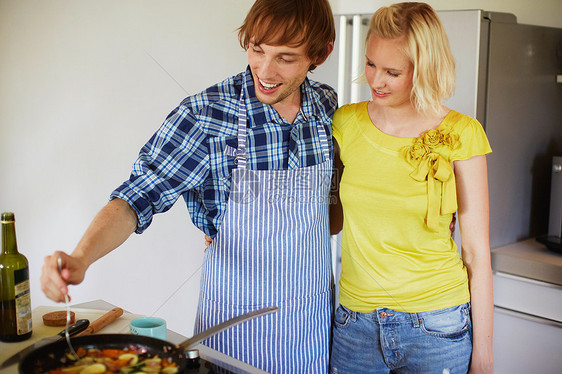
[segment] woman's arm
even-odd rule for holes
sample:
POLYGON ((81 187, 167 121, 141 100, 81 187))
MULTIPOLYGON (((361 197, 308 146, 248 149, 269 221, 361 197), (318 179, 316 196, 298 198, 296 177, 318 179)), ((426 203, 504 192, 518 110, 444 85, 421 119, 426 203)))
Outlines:
POLYGON ((343 224, 343 214, 342 207, 339 195, 339 187, 344 166, 343 165, 340 158, 340 149, 338 144, 335 139, 333 139, 334 149, 334 163, 332 177, 332 183, 330 191, 329 207, 330 229, 330 234, 333 235, 338 234, 342 230, 343 224))
POLYGON ((468 272, 472 311, 473 331, 473 348, 471 366, 471 373, 493 373, 493 297, 491 259, 489 240, 489 205, 486 156, 476 156, 466 160, 454 162, 459 207, 458 211, 462 245, 462 258, 468 272))

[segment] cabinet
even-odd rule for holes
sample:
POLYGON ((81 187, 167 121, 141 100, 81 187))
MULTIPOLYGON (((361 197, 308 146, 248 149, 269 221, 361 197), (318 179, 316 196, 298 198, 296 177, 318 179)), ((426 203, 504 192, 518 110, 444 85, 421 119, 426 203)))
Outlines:
POLYGON ((562 356, 561 352, 562 342, 562 283, 559 278, 562 274, 562 255, 548 251, 540 244, 532 239, 492 250, 492 260, 494 288, 494 344, 495 372, 499 374, 510 373, 560 373, 562 369, 562 356))

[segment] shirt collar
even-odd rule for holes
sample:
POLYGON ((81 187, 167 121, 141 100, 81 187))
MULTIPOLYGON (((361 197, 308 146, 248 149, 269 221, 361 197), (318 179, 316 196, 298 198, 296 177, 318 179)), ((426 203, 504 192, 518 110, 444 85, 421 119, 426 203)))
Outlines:
MULTIPOLYGON (((258 100, 255 94, 255 86, 253 80, 251 71, 248 65, 243 78, 244 101, 248 116, 249 128, 262 126, 266 123, 287 123, 283 119, 271 105, 264 104, 258 100)), ((307 76, 301 86, 301 94, 302 99, 300 111, 306 121, 310 117, 315 117, 320 118, 324 112, 321 107, 320 102, 320 97, 312 88, 309 80, 307 76)))

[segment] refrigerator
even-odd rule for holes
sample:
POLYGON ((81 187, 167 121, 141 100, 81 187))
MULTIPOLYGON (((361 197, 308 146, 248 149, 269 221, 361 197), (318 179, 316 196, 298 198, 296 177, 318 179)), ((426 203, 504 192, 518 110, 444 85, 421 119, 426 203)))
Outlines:
MULTIPOLYGON (((562 29, 520 24, 514 14, 477 10, 438 11, 446 30, 456 63, 456 89, 454 95, 444 104, 450 108, 477 118, 485 129, 493 151, 487 158, 490 206, 490 246, 494 248, 548 233, 549 204, 552 158, 562 155, 562 29)), ((368 86, 359 79, 364 69, 364 41, 371 14, 336 14, 337 38, 334 51, 325 64, 311 74, 311 79, 329 84, 338 91, 339 105, 371 99, 368 86)), ((500 353, 496 358, 496 372, 522 372, 523 368, 514 355, 508 343, 519 344, 508 340, 509 332, 497 329, 494 345, 500 353)), ((340 270, 341 234, 331 238, 336 279, 340 270)), ((562 342, 562 327, 558 325, 544 338, 559 347, 562 342)), ((560 367, 562 359, 559 355, 552 356, 543 350, 540 354, 552 357, 550 364, 560 367)), ((461 233, 455 230, 455 241, 460 249, 462 242, 461 233)), ((499 316, 497 326, 506 326, 499 316)), ((533 362, 532 356, 519 358, 533 362)))

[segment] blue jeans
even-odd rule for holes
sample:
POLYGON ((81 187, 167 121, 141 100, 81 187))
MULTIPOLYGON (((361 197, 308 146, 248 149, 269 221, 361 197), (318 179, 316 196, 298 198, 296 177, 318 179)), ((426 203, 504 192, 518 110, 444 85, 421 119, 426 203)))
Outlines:
POLYGON ((330 368, 331 374, 382 373, 436 373, 443 374, 464 373, 468 371, 472 350, 472 331, 470 315, 470 303, 453 307, 420 313, 404 313, 385 308, 379 308, 373 313, 360 313, 354 312, 341 305, 337 309, 334 317, 333 340, 330 368))

